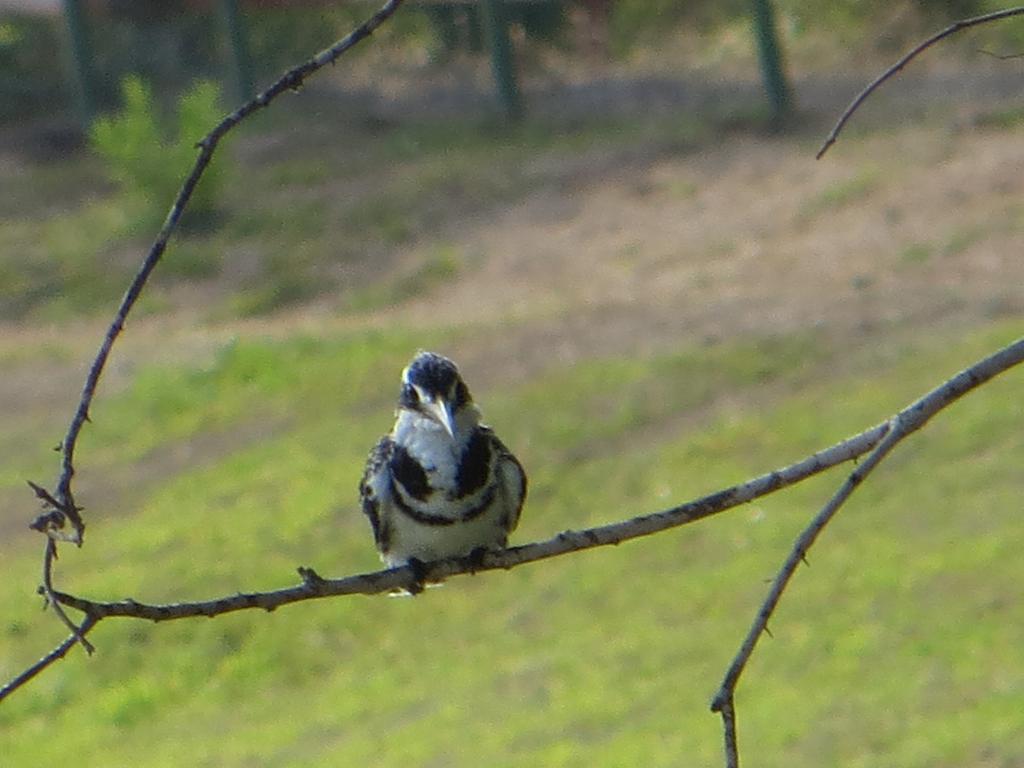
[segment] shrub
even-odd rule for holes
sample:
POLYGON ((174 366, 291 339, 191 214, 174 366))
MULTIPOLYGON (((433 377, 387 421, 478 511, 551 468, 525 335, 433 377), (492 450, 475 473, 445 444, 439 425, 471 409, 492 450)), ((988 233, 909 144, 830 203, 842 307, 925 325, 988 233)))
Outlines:
MULTIPOLYGON (((219 86, 209 81, 198 81, 178 99, 175 131, 171 135, 162 129, 152 91, 139 77, 129 76, 122 81, 123 108, 120 114, 99 118, 90 129, 90 142, 95 151, 106 161, 109 174, 125 198, 125 203, 140 225, 148 226, 162 220, 196 155, 195 143, 214 125, 221 115, 219 86)), ((188 211, 193 222, 214 212, 222 184, 222 176, 215 164, 208 169, 193 194, 188 211)))

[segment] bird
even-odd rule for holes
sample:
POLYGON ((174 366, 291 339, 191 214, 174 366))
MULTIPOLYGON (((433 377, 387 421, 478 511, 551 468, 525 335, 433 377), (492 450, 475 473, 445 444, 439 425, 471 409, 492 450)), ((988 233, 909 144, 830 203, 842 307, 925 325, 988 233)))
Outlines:
POLYGON ((370 452, 359 487, 363 514, 367 515, 381 560, 390 568, 412 566, 414 574, 422 574, 424 563, 440 559, 468 556, 481 557, 486 551, 506 548, 509 534, 516 528, 527 492, 527 477, 521 464, 490 427, 481 423, 481 413, 453 361, 442 355, 420 350, 403 371, 394 427, 370 452))

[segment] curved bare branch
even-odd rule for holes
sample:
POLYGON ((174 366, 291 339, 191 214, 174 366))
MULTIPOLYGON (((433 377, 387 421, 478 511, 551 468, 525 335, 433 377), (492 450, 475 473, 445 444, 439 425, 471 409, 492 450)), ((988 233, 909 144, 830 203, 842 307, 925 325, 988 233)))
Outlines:
POLYGON ((76 643, 80 642, 99 620, 88 615, 79 626, 74 628, 72 634, 52 651, 0 688, 0 702, 25 685, 47 668, 64 657, 76 643))
POLYGON ((358 43, 367 38, 401 6, 403 0, 389 0, 380 10, 341 40, 302 63, 288 70, 265 90, 224 118, 197 143, 198 155, 173 202, 162 227, 126 291, 87 374, 79 402, 61 446, 61 472, 57 482, 55 510, 50 510, 41 526, 54 535, 64 525, 65 519, 71 523, 73 533, 67 538, 81 546, 85 524, 74 501, 72 483, 74 472, 74 452, 81 429, 89 419, 90 408, 101 376, 113 345, 122 331, 128 315, 140 296, 152 272, 160 260, 200 179, 211 161, 221 139, 247 117, 268 105, 283 93, 299 89, 307 77, 335 61, 358 43))
MULTIPOLYGON (((287 71, 265 90, 224 118, 197 143, 198 155, 176 196, 160 230, 123 296, 89 369, 78 404, 66 434, 60 445, 61 469, 54 495, 35 483, 29 483, 38 498, 45 502, 46 508, 29 526, 47 535, 43 561, 43 581, 41 590, 58 617, 72 632, 72 646, 76 640, 90 653, 93 649, 80 629, 76 628, 54 597, 52 572, 57 553, 57 541, 66 540, 81 546, 84 538, 85 524, 73 495, 74 453, 81 430, 90 417, 90 408, 112 347, 124 328, 127 317, 136 303, 165 250, 197 185, 211 161, 221 139, 246 118, 268 105, 284 92, 300 89, 306 78, 336 60, 361 41, 367 38, 401 6, 403 0, 388 0, 380 10, 335 44, 287 71), (71 534, 63 532, 68 522, 71 526, 71 534)), ((66 647, 63 652, 52 657, 41 669, 67 653, 66 647)))
POLYGON ((520 565, 597 547, 613 545, 698 521, 794 484, 869 451, 887 431, 883 423, 794 464, 673 508, 606 525, 575 531, 564 531, 547 540, 487 553, 479 557, 454 558, 425 564, 422 568, 401 567, 333 579, 322 578, 309 568, 299 568, 304 583, 275 591, 236 594, 204 601, 160 605, 140 603, 132 599, 110 602, 99 602, 59 592, 55 592, 55 599, 64 605, 98 618, 125 617, 162 621, 202 616, 210 617, 246 609, 274 610, 284 605, 312 599, 357 594, 374 594, 397 590, 413 591, 421 580, 436 581, 455 576, 501 569, 507 570, 520 565))
POLYGON ((918 44, 874 80, 857 95, 844 111, 826 138, 816 155, 816 159, 820 159, 836 141, 839 134, 852 116, 874 91, 898 73, 911 61, 931 46, 952 35, 969 28, 983 24, 997 21, 1018 15, 1024 14, 1024 5, 957 21, 918 44))
POLYGON ((936 414, 967 393, 1024 360, 1024 339, 1020 339, 963 371, 896 414, 890 421, 888 431, 871 452, 867 459, 856 468, 798 537, 777 575, 737 653, 731 663, 711 704, 712 711, 721 713, 727 742, 727 768, 738 768, 738 750, 735 742, 736 736, 734 696, 737 684, 760 638, 798 567, 825 527, 865 479, 901 441, 924 426, 936 414))

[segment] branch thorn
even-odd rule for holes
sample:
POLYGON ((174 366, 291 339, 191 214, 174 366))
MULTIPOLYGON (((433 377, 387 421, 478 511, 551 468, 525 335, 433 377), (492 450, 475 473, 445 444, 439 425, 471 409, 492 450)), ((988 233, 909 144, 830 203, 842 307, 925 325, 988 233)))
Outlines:
POLYGON ((325 580, 312 568, 300 566, 297 569, 298 574, 306 585, 314 589, 318 588, 324 584, 325 580))

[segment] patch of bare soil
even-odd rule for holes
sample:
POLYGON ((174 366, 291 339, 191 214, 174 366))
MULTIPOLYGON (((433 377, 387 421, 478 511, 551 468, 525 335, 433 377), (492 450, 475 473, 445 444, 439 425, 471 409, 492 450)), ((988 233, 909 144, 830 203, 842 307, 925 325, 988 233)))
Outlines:
POLYGON ((827 160, 815 163, 810 143, 797 139, 746 136, 690 154, 616 170, 593 184, 535 194, 495 218, 469 223, 450 240, 472 260, 458 280, 389 314, 407 324, 493 324, 501 343, 479 345, 495 351, 484 367, 532 369, 531 358, 565 362, 592 355, 642 353, 672 345, 820 328, 842 337, 908 324, 924 326, 956 320, 969 323, 1024 310, 1024 173, 1024 148, 1019 131, 962 130, 947 124, 841 143, 827 160))

